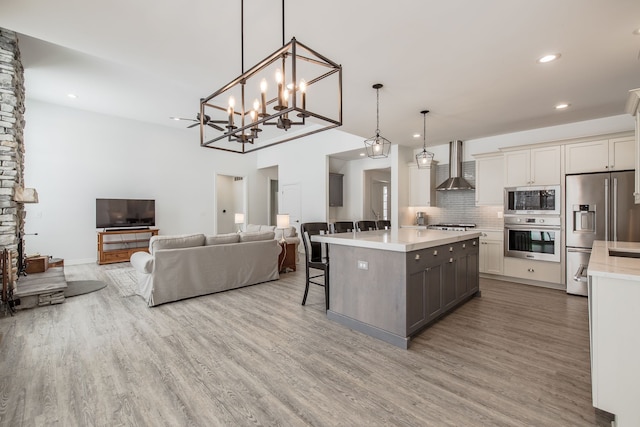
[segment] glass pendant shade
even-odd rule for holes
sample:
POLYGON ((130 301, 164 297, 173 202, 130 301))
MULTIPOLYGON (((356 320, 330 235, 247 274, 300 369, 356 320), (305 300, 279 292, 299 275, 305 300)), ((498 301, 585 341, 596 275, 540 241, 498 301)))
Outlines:
POLYGON ((377 120, 376 135, 364 141, 366 152, 368 157, 373 159, 384 158, 388 158, 391 146, 391 142, 382 136, 380 135, 379 124, 379 89, 383 87, 383 84, 378 83, 371 86, 376 89, 377 103, 377 120))
POLYGON ((424 110, 420 112, 423 114, 424 125, 423 136, 423 150, 415 156, 418 168, 429 168, 434 157, 434 153, 430 152, 426 150, 426 114, 430 111, 424 110))

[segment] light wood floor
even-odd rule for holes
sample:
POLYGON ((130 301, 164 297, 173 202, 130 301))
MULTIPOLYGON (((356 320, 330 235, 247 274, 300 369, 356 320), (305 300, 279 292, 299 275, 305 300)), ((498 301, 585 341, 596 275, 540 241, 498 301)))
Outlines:
MULTIPOLYGON (((306 307, 300 306, 304 281, 303 267, 298 272, 283 274, 278 281, 150 308, 138 296, 122 297, 112 285, 93 293, 68 299, 64 304, 21 311, 16 316, 0 318, 0 426, 87 426, 96 425, 187 426, 302 425, 335 426, 393 425, 412 426, 578 426, 609 425, 609 419, 591 406, 587 300, 558 291, 505 282, 481 280, 482 297, 471 301, 417 336, 406 351, 353 331, 325 319, 323 289, 313 286, 306 307)), ((100 266, 87 265, 65 267, 68 280, 105 278, 100 266)))

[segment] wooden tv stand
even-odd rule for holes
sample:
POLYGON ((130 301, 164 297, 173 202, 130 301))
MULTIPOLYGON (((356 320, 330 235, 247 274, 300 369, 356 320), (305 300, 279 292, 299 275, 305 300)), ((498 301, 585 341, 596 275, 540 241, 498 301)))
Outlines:
POLYGON ((148 251, 149 241, 152 236, 158 235, 159 229, 124 229, 118 230, 97 231, 97 244, 98 258, 97 262, 101 265, 106 264, 129 261, 132 254, 141 251, 148 251))

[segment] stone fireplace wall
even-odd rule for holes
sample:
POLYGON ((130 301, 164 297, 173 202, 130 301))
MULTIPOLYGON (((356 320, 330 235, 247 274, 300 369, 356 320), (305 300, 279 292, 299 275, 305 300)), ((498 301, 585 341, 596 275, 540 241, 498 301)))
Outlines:
POLYGON ((13 200, 15 185, 23 186, 24 150, 23 132, 24 126, 25 96, 24 75, 16 33, 0 27, 0 250, 6 248, 13 253, 12 260, 12 277, 16 277, 17 268, 16 263, 19 238, 24 231, 24 206, 13 200))

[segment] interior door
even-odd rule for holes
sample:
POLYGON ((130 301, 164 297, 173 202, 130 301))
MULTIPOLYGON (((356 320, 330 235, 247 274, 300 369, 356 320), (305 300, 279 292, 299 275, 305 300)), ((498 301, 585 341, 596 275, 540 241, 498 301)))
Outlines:
POLYGON ((279 211, 280 214, 289 214, 290 220, 290 224, 296 228, 299 235, 300 233, 301 205, 300 192, 300 185, 296 183, 297 184, 292 184, 282 185, 282 188, 280 192, 279 211))

